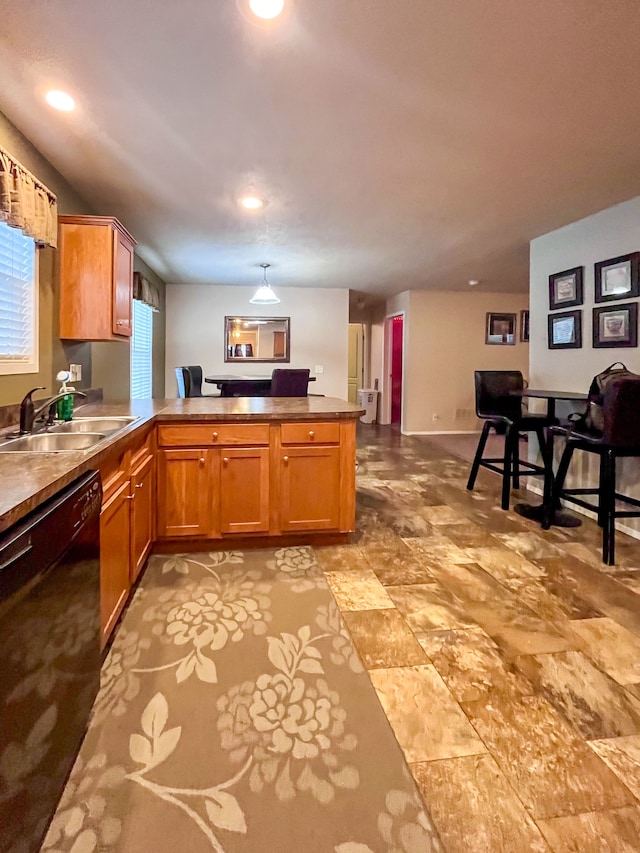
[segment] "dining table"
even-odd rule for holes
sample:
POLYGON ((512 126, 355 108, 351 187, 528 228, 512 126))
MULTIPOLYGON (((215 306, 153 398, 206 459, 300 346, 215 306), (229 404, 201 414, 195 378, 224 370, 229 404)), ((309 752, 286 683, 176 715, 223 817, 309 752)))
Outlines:
MULTIPOLYGON (((214 384, 220 391, 222 397, 237 396, 270 396, 272 376, 268 376, 236 374, 216 374, 203 377, 205 383, 214 384)), ((309 376, 309 382, 316 381, 316 376, 309 376)))
MULTIPOLYGON (((588 395, 582 392, 562 391, 528 388, 513 393, 521 397, 546 400, 547 406, 547 417, 551 420, 556 418, 556 402, 561 401, 586 404, 588 400, 588 395)), ((531 520, 542 522, 545 508, 552 499, 553 470, 548 470, 544 478, 543 501, 538 505, 533 505, 526 502, 515 503, 514 511, 520 515, 531 520)), ((552 515, 552 524, 559 527, 579 527, 582 522, 574 515, 563 509, 558 501, 552 515)), ((554 433, 552 429, 547 429, 545 455, 553 465, 554 453, 554 433)))

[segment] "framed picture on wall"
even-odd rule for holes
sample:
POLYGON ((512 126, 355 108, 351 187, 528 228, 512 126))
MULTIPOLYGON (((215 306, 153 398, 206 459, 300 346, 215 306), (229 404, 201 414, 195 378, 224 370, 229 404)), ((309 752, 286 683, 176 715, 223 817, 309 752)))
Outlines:
POLYGON ((584 266, 575 268, 556 273, 549 276, 549 310, 554 310, 560 308, 565 308, 583 304, 583 274, 584 266))
POLYGON ((520 342, 529 342, 529 310, 522 310, 520 313, 520 342))
POLYGON ((582 310, 566 312, 548 315, 548 349, 582 348, 582 331, 581 320, 582 310))
POLYGON ((486 332, 485 343, 491 345, 515 345, 516 341, 516 319, 517 315, 514 313, 486 313, 486 332))
POLYGON ((639 287, 639 264, 640 252, 636 252, 594 264, 595 302, 613 301, 638 296, 640 292, 639 287))
POLYGON ((593 309, 593 348, 632 347, 637 347, 638 303, 627 303, 593 309))

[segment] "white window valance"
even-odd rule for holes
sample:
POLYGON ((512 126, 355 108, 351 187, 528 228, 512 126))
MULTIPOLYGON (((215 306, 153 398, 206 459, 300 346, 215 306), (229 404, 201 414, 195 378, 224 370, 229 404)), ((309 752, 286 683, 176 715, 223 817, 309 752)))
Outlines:
POLYGON ((136 271, 133 275, 133 297, 134 299, 145 303, 152 308, 156 312, 160 310, 160 296, 156 288, 141 273, 136 271))
POLYGON ((0 220, 18 229, 39 243, 53 247, 57 246, 57 200, 55 195, 16 160, 4 149, 0 146, 0 220))

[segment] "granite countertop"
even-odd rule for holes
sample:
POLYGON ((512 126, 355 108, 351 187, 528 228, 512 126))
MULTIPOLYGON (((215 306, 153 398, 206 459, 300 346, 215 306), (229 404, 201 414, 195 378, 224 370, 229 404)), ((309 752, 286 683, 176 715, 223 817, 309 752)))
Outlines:
POLYGON ((112 453, 125 446, 137 431, 154 422, 193 421, 232 421, 325 420, 357 418, 365 412, 356 405, 340 399, 328 397, 287 398, 249 397, 225 398, 209 397, 166 400, 134 401, 119 403, 93 403, 75 408, 76 416, 135 415, 137 420, 108 438, 95 448, 77 452, 25 453, 0 453, 0 533, 86 471, 98 468, 112 453))

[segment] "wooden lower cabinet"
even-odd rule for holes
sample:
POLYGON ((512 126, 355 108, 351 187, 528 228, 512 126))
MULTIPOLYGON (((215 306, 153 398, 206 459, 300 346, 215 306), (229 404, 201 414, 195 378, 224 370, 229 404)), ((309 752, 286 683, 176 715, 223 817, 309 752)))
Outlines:
POLYGON ((292 532, 326 530, 338 530, 340 525, 340 446, 323 447, 311 446, 301 447, 282 447, 280 467, 281 499, 280 529, 284 532, 292 532))
POLYGON ((147 557, 152 547, 154 535, 155 499, 155 467, 153 455, 148 454, 133 467, 131 474, 131 493, 132 497, 131 506, 131 583, 136 581, 143 567, 147 557))
POLYGON ((207 537, 212 535, 213 517, 211 502, 212 495, 216 494, 215 484, 212 480, 215 475, 212 464, 212 454, 217 451, 201 448, 160 449, 158 456, 157 513, 158 535, 162 537, 207 537))
POLYGON ((109 636, 127 599, 130 586, 130 569, 131 505, 130 483, 127 478, 103 504, 100 519, 101 557, 101 621, 103 646, 109 636))
POLYGON ((218 454, 220 463, 219 492, 219 527, 221 535, 239 533, 267 533, 269 529, 269 447, 256 447, 254 448, 229 448, 214 452, 218 454))

